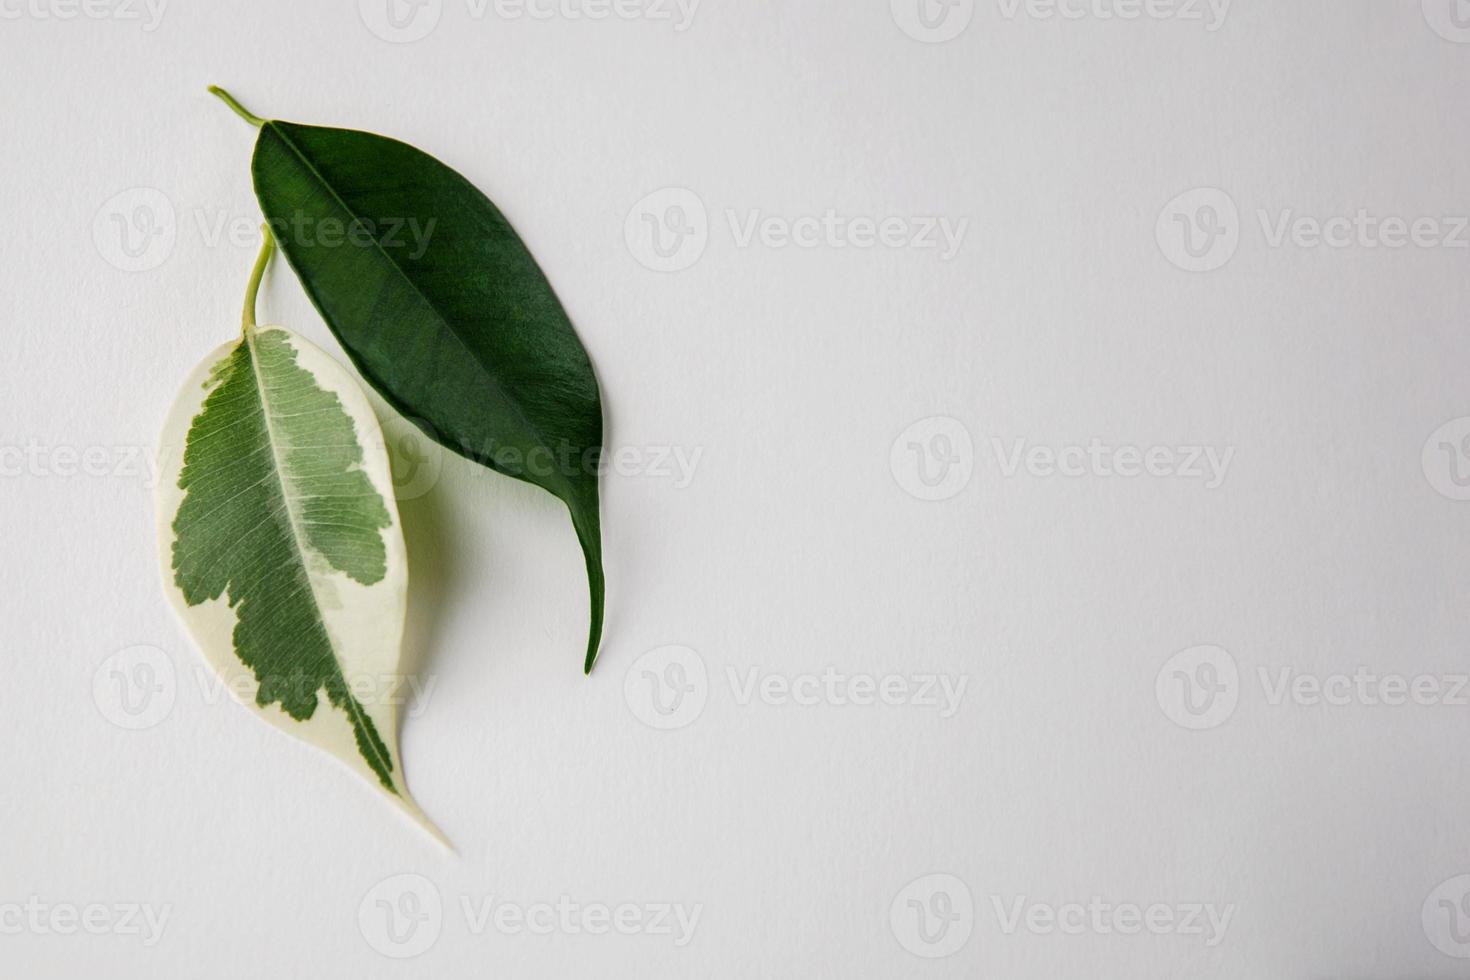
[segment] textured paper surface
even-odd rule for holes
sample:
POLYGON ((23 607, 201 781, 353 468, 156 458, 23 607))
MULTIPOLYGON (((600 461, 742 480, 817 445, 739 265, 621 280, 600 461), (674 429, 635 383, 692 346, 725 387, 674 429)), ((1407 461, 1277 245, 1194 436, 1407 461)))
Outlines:
MULTIPOLYGON (((1452 3, 1346 2, 1183 4, 970 4, 714 2, 700 4, 682 31, 679 5, 620 4, 639 16, 573 19, 560 4, 519 5, 327 3, 167 4, 152 30, 147 6, 1 3, 0 276, 8 348, 0 363, 0 673, 0 974, 31 978, 480 976, 935 977, 1450 977, 1463 971, 1470 869, 1466 626, 1470 608, 1470 377, 1470 131, 1459 118, 1470 62, 1452 3), (158 582, 148 461, 171 397, 194 363, 235 331, 259 221, 247 174, 253 133, 203 90, 225 84, 256 114, 382 131, 428 150, 477 182, 516 223, 566 305, 600 373, 615 471, 604 479, 609 619, 600 665, 583 679, 584 571, 563 507, 546 494, 451 459, 404 470, 401 505, 410 556, 409 642, 427 692, 405 707, 402 749, 414 795, 460 849, 445 857, 335 764, 261 724, 208 681, 158 582)), ((269 274, 260 313, 341 355, 288 269, 269 274)))

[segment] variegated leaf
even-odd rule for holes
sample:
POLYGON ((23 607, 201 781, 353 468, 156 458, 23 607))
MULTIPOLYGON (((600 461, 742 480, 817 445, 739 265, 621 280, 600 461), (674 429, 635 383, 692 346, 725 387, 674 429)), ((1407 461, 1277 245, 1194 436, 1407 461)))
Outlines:
POLYGON ((160 547, 167 592, 207 661, 235 695, 270 723, 331 753, 386 792, 436 836, 406 791, 397 741, 401 649, 407 598, 407 564, 387 458, 371 406, 353 379, 323 351, 283 327, 254 325, 253 296, 271 247, 267 244, 252 281, 242 336, 212 352, 187 381, 167 420, 162 442, 169 466, 158 491, 160 547))

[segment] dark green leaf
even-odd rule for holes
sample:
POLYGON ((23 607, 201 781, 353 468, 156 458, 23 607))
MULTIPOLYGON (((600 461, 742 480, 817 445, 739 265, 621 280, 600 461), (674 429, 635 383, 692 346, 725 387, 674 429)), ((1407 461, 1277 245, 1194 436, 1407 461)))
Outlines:
POLYGON ((542 271, 498 208, 467 180, 442 162, 402 142, 363 132, 265 120, 251 162, 256 193, 272 230, 315 305, 365 378, 403 415, 428 423, 430 436, 473 461, 549 490, 567 505, 586 560, 591 610, 585 669, 590 671, 597 652, 604 612, 597 474, 602 442, 602 418, 598 386, 588 356, 542 271))

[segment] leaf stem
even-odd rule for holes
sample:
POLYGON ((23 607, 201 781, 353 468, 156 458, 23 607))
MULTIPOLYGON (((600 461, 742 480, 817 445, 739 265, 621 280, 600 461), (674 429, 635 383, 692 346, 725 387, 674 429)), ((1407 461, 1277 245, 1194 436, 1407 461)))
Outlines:
POLYGON ((257 129, 263 126, 267 121, 247 111, 230 93, 218 86, 212 85, 207 90, 222 100, 233 111, 248 123, 257 129))
POLYGON ((263 241, 248 282, 242 316, 242 334, 257 326, 256 315, 256 301, 263 275, 275 248, 274 239, 268 226, 263 224, 261 228, 263 241))

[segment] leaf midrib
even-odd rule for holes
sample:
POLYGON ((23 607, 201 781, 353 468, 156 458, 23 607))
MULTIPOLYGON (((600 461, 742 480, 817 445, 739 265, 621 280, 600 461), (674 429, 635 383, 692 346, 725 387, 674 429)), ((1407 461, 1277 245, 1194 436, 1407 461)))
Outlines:
MULTIPOLYGON (((491 384, 498 390, 503 401, 521 421, 539 446, 550 449, 539 428, 525 413, 517 398, 511 396, 506 387, 481 356, 440 312, 437 307, 408 274, 381 245, 377 238, 373 237, 373 247, 402 279, 431 314, 471 357, 491 384)), ((262 135, 267 129, 277 136, 339 206, 355 221, 366 221, 339 194, 304 151, 286 133, 277 120, 268 120, 262 128, 262 135)), ((567 477, 553 469, 559 484, 571 494, 575 494, 575 488, 567 477)), ((294 258, 289 250, 285 250, 288 258, 294 263, 294 258)))
MULTIPOLYGON (((332 652, 333 665, 346 693, 347 711, 352 715, 355 729, 362 727, 361 709, 350 691, 337 646, 322 614, 323 601, 318 589, 317 582, 305 560, 306 550, 309 546, 302 519, 297 510, 292 492, 286 487, 284 463, 277 448, 279 439, 272 418, 270 403, 262 375, 256 342, 256 328, 252 326, 244 330, 244 341, 248 348, 251 374, 258 396, 272 460, 271 472, 276 476, 276 482, 287 516, 292 536, 296 545, 292 552, 312 597, 312 611, 332 652)), ((392 759, 383 759, 373 746, 374 754, 383 771, 393 772, 392 759)))

